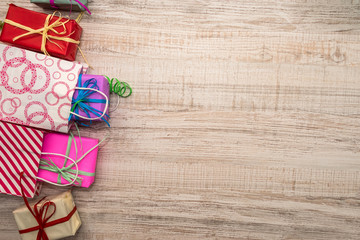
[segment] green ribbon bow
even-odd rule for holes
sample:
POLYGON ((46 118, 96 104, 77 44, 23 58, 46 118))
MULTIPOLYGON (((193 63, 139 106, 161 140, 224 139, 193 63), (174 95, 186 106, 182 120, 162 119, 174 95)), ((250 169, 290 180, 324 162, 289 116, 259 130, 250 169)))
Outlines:
MULTIPOLYGON (((80 185, 81 186, 83 178, 82 178, 78 176, 76 179, 76 173, 78 173, 78 175, 88 176, 95 176, 95 173, 91 173, 74 169, 71 168, 75 166, 75 164, 73 163, 66 167, 67 162, 69 158, 65 158, 65 160, 62 168, 60 168, 50 159, 52 158, 46 159, 41 158, 40 160, 40 164, 39 168, 45 170, 59 174, 58 175, 57 183, 61 185, 61 178, 62 178, 69 182, 69 183, 74 181, 75 178, 75 180, 74 184, 76 185, 80 185)), ((83 159, 86 157, 87 153, 78 159, 77 158, 77 148, 75 139, 73 134, 70 131, 70 134, 68 140, 66 152, 65 156, 69 157, 70 152, 72 144, 72 142, 74 143, 76 155, 76 164, 77 164, 83 159)))
POLYGON ((109 84, 109 89, 110 93, 114 93, 121 97, 125 98, 129 97, 132 93, 132 89, 128 83, 119 81, 117 78, 114 78, 110 79, 109 77, 105 76, 104 77, 108 80, 109 84))

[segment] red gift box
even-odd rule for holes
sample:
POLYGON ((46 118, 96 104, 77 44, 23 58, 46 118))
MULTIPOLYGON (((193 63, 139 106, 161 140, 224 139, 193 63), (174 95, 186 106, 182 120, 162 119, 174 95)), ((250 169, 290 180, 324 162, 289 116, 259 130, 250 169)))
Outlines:
POLYGON ((82 29, 76 21, 63 18, 53 15, 49 15, 25 9, 10 3, 9 8, 0 37, 0 41, 6 42, 18 47, 38 52, 43 52, 52 56, 72 61, 75 60, 77 50, 82 31, 82 29), (46 32, 41 30, 47 25, 51 27, 46 32), (35 32, 29 33, 33 30, 39 30, 35 32), (45 44, 42 49, 43 40, 45 44), (20 36, 22 36, 17 39, 13 39, 20 36), (29 34, 25 36, 20 35, 29 34), (52 26, 52 24, 57 24, 52 26))

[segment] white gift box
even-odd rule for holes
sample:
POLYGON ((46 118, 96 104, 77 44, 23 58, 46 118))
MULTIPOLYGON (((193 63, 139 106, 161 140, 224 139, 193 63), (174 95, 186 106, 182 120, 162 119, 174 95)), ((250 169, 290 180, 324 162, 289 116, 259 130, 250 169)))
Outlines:
POLYGON ((61 132, 68 132, 69 126, 69 118, 72 98, 79 76, 83 70, 83 66, 77 63, 64 60, 26 50, 0 44, 0 120, 19 124, 38 128, 61 132))

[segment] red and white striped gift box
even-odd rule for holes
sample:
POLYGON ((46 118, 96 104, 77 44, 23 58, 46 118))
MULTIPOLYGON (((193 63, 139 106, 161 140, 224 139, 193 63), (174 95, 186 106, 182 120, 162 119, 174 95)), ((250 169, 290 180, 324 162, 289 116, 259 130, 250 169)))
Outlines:
POLYGON ((0 192, 12 195, 21 196, 20 179, 20 173, 24 170, 25 176, 23 183, 24 191, 25 196, 31 198, 38 194, 39 185, 36 181, 36 177, 38 172, 39 167, 40 155, 42 147, 43 136, 43 132, 30 128, 12 124, 0 121, 0 192))

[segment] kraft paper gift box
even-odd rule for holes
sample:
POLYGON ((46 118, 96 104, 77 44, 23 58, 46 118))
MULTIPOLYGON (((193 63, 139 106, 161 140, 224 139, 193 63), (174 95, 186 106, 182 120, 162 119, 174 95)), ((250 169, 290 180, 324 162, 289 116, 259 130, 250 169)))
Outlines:
MULTIPOLYGON (((40 232, 39 227, 38 229, 39 224, 26 205, 23 206, 13 211, 13 214, 19 230, 22 240, 36 240, 39 233, 43 237, 45 233, 49 240, 54 240, 63 238, 75 235, 77 231, 81 225, 80 217, 75 205, 71 192, 68 191, 56 196, 51 196, 46 198, 42 201, 38 203, 36 207, 40 213, 42 207, 45 211, 48 206, 46 202, 56 205, 56 210, 53 206, 49 206, 48 212, 46 217, 49 217, 54 210, 54 214, 44 224, 44 232, 40 232), (61 223, 53 224, 56 222, 60 222, 61 223)), ((32 203, 34 204, 29 204, 30 209, 33 211, 36 203, 32 203)))
POLYGON ((31 3, 34 3, 44 8, 50 8, 56 10, 63 10, 82 11, 87 11, 91 14, 87 7, 88 5, 88 1, 86 0, 30 0, 31 3))
POLYGON ((11 45, 37 52, 41 52, 52 56, 72 61, 74 61, 80 40, 82 29, 76 21, 63 18, 54 15, 41 13, 25 9, 12 4, 10 4, 0 37, 0 41, 9 43, 11 45), (48 31, 41 30, 46 24, 50 25, 48 31))
MULTIPOLYGON (((109 107, 106 108, 106 101, 103 95, 97 92, 89 90, 80 90, 76 89, 73 96, 72 103, 72 111, 84 117, 91 118, 95 118, 101 116, 104 110, 106 114, 100 119, 97 119, 93 121, 105 121, 109 125, 107 121, 109 120, 109 107)), ((105 76, 99 75, 90 75, 84 74, 79 76, 77 87, 94 88, 100 91, 106 95, 109 101, 110 90, 109 83, 105 76)), ((80 117, 72 115, 70 120, 80 121, 78 122, 87 121, 80 117)))
POLYGON ((47 130, 62 132, 68 132, 69 128, 69 121, 72 97, 76 86, 79 74, 82 72, 82 65, 74 62, 67 61, 26 50, 6 45, 0 44, 0 52, 1 56, 0 67, 0 99, 0 120, 47 130))
POLYGON ((41 131, 29 128, 0 121, 0 192, 3 193, 12 195, 21 196, 21 192, 19 178, 21 172, 25 172, 26 176, 23 183, 25 196, 31 198, 38 194, 41 186, 36 180, 39 167, 40 155, 42 146, 43 134, 41 131))
MULTIPOLYGON (((68 156, 74 160, 78 160, 99 143, 97 139, 81 137, 57 133, 45 133, 43 142, 42 153, 56 153, 68 156)), ((69 170, 63 170, 64 174, 61 174, 54 165, 56 165, 59 169, 63 169, 71 165, 73 162, 62 156, 57 156, 49 154, 42 154, 40 158, 40 165, 38 175, 38 177, 54 183, 67 184, 71 182, 75 178, 76 170, 76 166, 71 167, 69 170)), ((73 185, 87 188, 94 182, 97 157, 98 153, 98 146, 77 163, 79 171, 77 181, 73 185)))

